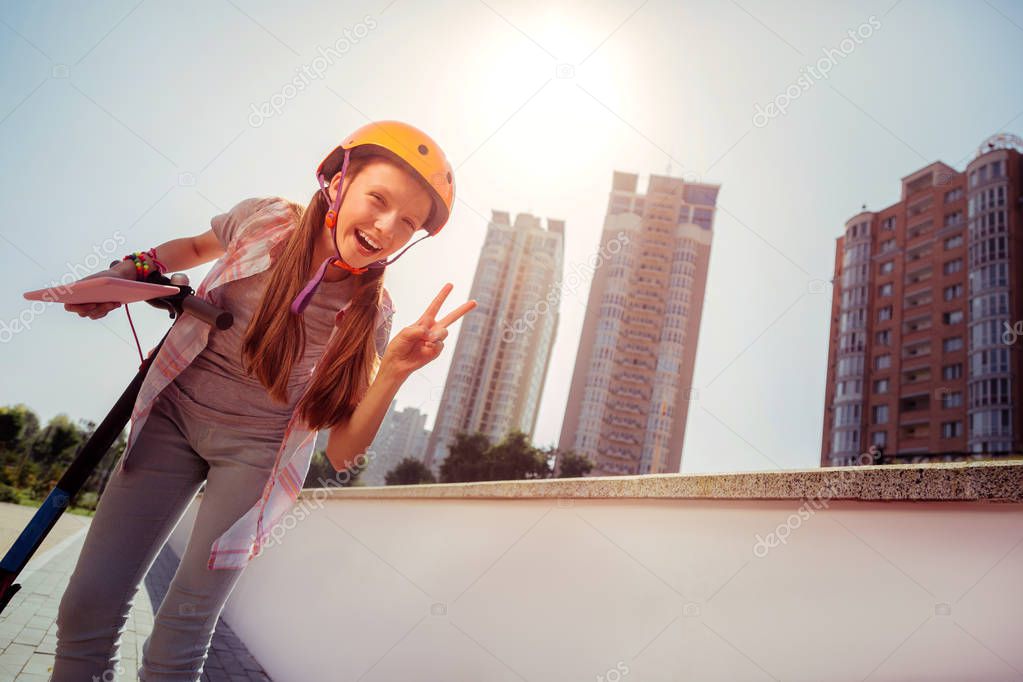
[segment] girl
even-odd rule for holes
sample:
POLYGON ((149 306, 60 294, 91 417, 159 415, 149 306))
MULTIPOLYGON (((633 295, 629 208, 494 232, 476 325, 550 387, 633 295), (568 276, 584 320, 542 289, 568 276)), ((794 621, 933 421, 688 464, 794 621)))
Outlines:
MULTIPOLYGON (((169 241, 146 253, 133 253, 103 275, 143 279, 151 269, 181 271, 219 257, 195 293, 234 314, 233 327, 217 332, 188 314, 177 318, 141 386, 125 451, 102 496, 59 609, 53 682, 111 679, 120 662, 113 659, 139 584, 203 481, 206 485, 185 552, 144 644, 138 674, 141 680, 199 680, 218 616, 247 562, 261 551, 281 516, 291 509, 307 472, 317 430, 330 428, 326 456, 339 472, 368 448, 397 390, 411 373, 439 356, 448 326, 477 305, 469 300, 440 320, 435 319, 452 285, 446 283, 422 316, 388 343, 393 309, 382 279, 387 260, 421 228, 429 238, 446 224, 455 194, 451 167, 437 144, 421 130, 397 121, 381 121, 359 128, 325 158, 316 171, 320 187, 305 208, 278 197, 246 200, 211 220, 211 230, 199 236, 169 241)), ((65 305, 66 309, 93 320, 104 316, 119 303, 65 305)))

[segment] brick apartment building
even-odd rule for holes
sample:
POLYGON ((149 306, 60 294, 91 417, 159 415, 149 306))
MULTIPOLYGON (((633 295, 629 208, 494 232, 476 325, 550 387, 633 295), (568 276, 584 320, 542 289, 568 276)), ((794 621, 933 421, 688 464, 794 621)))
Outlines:
POLYGON ((900 201, 877 212, 864 211, 847 220, 843 236, 837 238, 821 461, 822 467, 869 463, 864 454, 873 444, 883 448, 885 463, 999 458, 1023 451, 1023 385, 1018 379, 1023 359, 1023 241, 1019 238, 1023 225, 1023 140, 1004 133, 988 139, 962 172, 937 161, 903 178, 900 201))

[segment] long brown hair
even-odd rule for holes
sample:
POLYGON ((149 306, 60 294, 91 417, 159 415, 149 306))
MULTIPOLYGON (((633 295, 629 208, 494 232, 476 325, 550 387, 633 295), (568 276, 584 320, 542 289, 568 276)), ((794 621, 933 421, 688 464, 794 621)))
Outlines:
MULTIPOLYGON (((249 323, 242 345, 242 360, 246 371, 260 381, 275 402, 288 404, 287 384, 294 365, 304 352, 306 340, 303 317, 290 311, 290 304, 305 286, 319 263, 313 263, 314 251, 323 234, 328 203, 322 192, 317 190, 304 210, 298 203, 290 203, 299 224, 285 241, 283 249, 272 266, 268 283, 259 305, 249 323)), ((357 279, 351 305, 333 333, 296 408, 310 429, 323 429, 337 425, 349 417, 373 380, 380 361, 374 341, 377 311, 382 297, 384 268, 373 268, 360 275, 348 275, 357 279)), ((351 159, 345 177, 342 199, 356 176, 375 155, 364 155, 351 159)))

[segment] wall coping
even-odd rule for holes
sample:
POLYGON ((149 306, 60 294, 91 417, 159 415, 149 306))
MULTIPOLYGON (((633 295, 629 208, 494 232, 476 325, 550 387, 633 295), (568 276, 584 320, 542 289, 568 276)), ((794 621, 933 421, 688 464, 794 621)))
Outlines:
POLYGON ((773 500, 822 498, 873 501, 946 501, 1023 502, 1023 460, 1011 460, 902 464, 708 474, 669 474, 482 482, 470 483, 339 487, 344 477, 340 474, 324 488, 306 488, 299 498, 338 499, 533 498, 616 498, 773 500))

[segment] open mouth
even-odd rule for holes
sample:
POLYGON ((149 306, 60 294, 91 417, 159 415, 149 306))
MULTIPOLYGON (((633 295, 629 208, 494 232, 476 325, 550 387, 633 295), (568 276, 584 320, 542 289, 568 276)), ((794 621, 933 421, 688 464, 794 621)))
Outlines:
POLYGON ((355 233, 356 239, 360 246, 367 252, 371 254, 380 251, 382 247, 379 246, 370 241, 368 237, 360 230, 356 228, 355 233))

